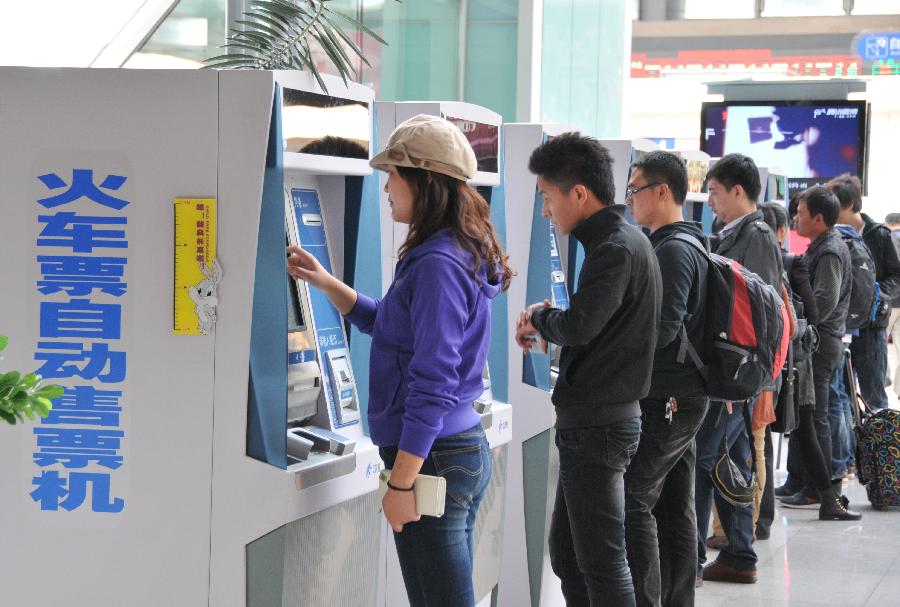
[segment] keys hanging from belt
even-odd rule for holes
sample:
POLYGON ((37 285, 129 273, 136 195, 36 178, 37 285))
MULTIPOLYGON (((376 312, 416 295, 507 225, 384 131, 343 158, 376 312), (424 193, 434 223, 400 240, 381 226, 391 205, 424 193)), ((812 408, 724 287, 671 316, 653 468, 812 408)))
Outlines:
POLYGON ((666 404, 665 417, 666 421, 671 424, 674 416, 678 409, 677 399, 673 396, 668 399, 666 404))

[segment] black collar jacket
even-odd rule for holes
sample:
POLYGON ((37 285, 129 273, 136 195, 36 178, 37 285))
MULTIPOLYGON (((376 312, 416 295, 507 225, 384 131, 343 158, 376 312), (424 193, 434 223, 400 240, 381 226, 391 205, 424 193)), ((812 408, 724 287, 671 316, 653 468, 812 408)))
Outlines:
POLYGON ((638 228, 626 223, 623 205, 615 205, 599 211, 579 224, 571 234, 584 246, 585 258, 568 310, 549 308, 536 311, 532 316, 532 323, 545 340, 562 346, 559 375, 553 394, 557 415, 557 427, 585 427, 603 425, 640 415, 638 401, 648 395, 658 331, 662 293, 662 283, 657 260, 649 241, 638 228))

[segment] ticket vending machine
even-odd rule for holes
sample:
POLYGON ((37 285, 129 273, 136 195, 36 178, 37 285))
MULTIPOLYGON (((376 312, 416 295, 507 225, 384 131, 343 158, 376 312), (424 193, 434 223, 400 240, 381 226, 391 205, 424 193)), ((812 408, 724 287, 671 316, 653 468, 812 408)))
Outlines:
MULTIPOLYGON (((492 324, 491 347, 483 376, 485 392, 473 405, 479 413, 493 456, 493 473, 487 492, 480 506, 474 535, 475 561, 473 565, 475 594, 479 605, 490 605, 495 598, 500 577, 501 559, 508 555, 501 553, 504 532, 504 514, 506 499, 508 444, 512 435, 512 408, 508 388, 508 355, 512 342, 511 324, 507 294, 501 294, 492 301, 492 324)), ((490 205, 491 220, 503 248, 506 244, 507 204, 501 183, 501 115, 482 107, 462 102, 378 102, 376 113, 377 138, 380 150, 385 146, 391 133, 399 124, 419 114, 440 116, 455 124, 464 134, 475 152, 477 163, 477 174, 470 182, 490 205)), ((392 221, 386 194, 382 194, 382 278, 385 291, 390 284, 397 261, 397 252, 407 236, 407 226, 392 221)), ((407 599, 392 539, 386 545, 387 559, 385 606, 403 605, 407 599)))
MULTIPOLYGON (((540 606, 564 605, 558 579, 550 567, 547 541, 559 474, 558 454, 554 442, 555 413, 550 399, 558 370, 558 347, 551 346, 547 355, 535 349, 526 354, 514 346, 509 351, 510 400, 516 405, 516 421, 509 453, 509 472, 502 572, 500 586, 500 604, 540 606)), ((534 149, 553 136, 576 129, 558 125, 534 124, 506 124, 503 131, 504 151, 503 190, 508 206, 508 250, 511 264, 519 274, 510 289, 510 313, 514 318, 526 305, 549 299, 558 307, 566 307, 568 303, 569 264, 567 239, 560 239, 555 227, 542 215, 542 198, 538 192, 536 178, 528 169, 528 160, 534 149)))
POLYGON ((0 197, 5 214, 0 230, 0 255, 21 263, 3 265, 3 283, 17 294, 0 299, 0 317, 17 319, 1 329, 11 338, 3 368, 35 370, 69 390, 44 421, 2 428, 0 482, 5 517, 0 528, 8 549, 1 551, 4 605, 90 604, 100 606, 214 605, 218 607, 376 604, 382 518, 376 505, 380 459, 358 422, 365 414, 366 358, 354 354, 366 342, 346 333, 310 287, 287 279, 285 243, 308 245, 337 274, 367 293, 380 293, 379 256, 360 254, 380 247, 377 182, 366 165, 371 152, 373 91, 326 76, 327 95, 308 74, 261 71, 119 70, 0 68, 0 132, 0 197), (317 151, 310 140, 355 149, 364 159, 317 151), (289 447, 289 430, 300 445, 289 447))
POLYGON ((381 294, 377 280, 364 285, 364 275, 379 275, 378 259, 365 254, 379 245, 377 178, 368 164, 373 145, 374 94, 371 89, 329 78, 326 92, 307 73, 276 71, 273 122, 270 131, 269 164, 281 165, 281 176, 273 172, 264 187, 263 213, 272 212, 261 220, 253 301, 255 319, 251 336, 250 387, 248 402, 247 455, 283 469, 294 481, 296 504, 289 520, 246 545, 247 606, 335 604, 374 605, 378 587, 377 572, 381 538, 376 476, 382 465, 376 448, 363 431, 364 408, 361 396, 367 389, 357 372, 368 364, 367 347, 351 355, 351 337, 362 341, 362 335, 350 335, 341 316, 322 291, 284 273, 271 279, 258 265, 270 263, 269 250, 280 255, 278 268, 283 270, 285 244, 303 247, 334 275, 362 291, 381 294), (270 366, 275 360, 286 367, 286 410, 280 396, 275 406, 271 406, 276 386, 270 366), (281 587, 281 601, 272 598, 272 587, 281 587), (273 356, 278 342, 287 347, 273 356), (273 323, 270 313, 284 319, 273 323))

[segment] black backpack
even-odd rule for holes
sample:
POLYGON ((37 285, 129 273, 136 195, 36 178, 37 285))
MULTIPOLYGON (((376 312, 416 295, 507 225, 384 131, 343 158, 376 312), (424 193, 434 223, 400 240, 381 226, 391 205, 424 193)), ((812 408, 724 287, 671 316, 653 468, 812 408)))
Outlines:
POLYGON ((846 330, 850 330, 866 327, 874 321, 880 297, 878 286, 876 282, 876 267, 870 251, 868 247, 861 238, 850 236, 841 231, 841 237, 847 246, 850 253, 851 265, 851 287, 849 308, 846 320, 846 330))

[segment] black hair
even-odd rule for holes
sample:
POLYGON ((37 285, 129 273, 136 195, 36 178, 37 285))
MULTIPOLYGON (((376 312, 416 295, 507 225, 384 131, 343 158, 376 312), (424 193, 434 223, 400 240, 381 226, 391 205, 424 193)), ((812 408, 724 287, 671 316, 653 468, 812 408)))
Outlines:
POLYGON ((732 153, 724 156, 716 162, 707 174, 706 181, 714 178, 729 191, 738 184, 742 187, 748 199, 757 203, 761 190, 761 183, 758 168, 752 158, 736 153, 732 153))
POLYGON ((837 222, 840 212, 840 204, 834 193, 828 188, 824 186, 814 186, 800 193, 798 197, 799 201, 805 201, 810 218, 818 215, 822 215, 824 222, 829 228, 834 226, 837 222))
POLYGON ((886 215, 884 223, 892 225, 896 224, 900 224, 900 213, 890 213, 886 215))
POLYGON ((648 153, 631 164, 631 170, 640 169, 648 183, 664 183, 668 185, 675 201, 679 206, 683 204, 687 194, 688 186, 687 170, 683 160, 671 152, 656 150, 648 153))
POLYGON ((848 174, 843 174, 829 181, 826 185, 836 196, 840 204, 841 209, 851 209, 853 213, 861 212, 862 204, 861 183, 858 177, 852 176, 848 174))
POLYGON ((533 151, 529 160, 528 168, 534 174, 538 175, 559 187, 563 192, 567 192, 577 185, 582 185, 592 192, 604 206, 609 206, 615 203, 615 188, 612 169, 612 159, 607 149, 597 139, 574 132, 568 132, 551 138, 533 151))
POLYGON ((304 147, 299 150, 302 153, 362 159, 369 159, 369 153, 367 149, 360 144, 352 140, 340 137, 329 136, 309 142, 304 147))
POLYGON ((788 216, 787 211, 781 203, 772 201, 774 202, 767 202, 759 203, 758 207, 763 213, 765 221, 775 233, 780 229, 788 226, 788 216))
POLYGON ((791 197, 788 206, 788 213, 790 217, 792 222, 797 214, 799 205, 799 195, 795 195, 791 197))

